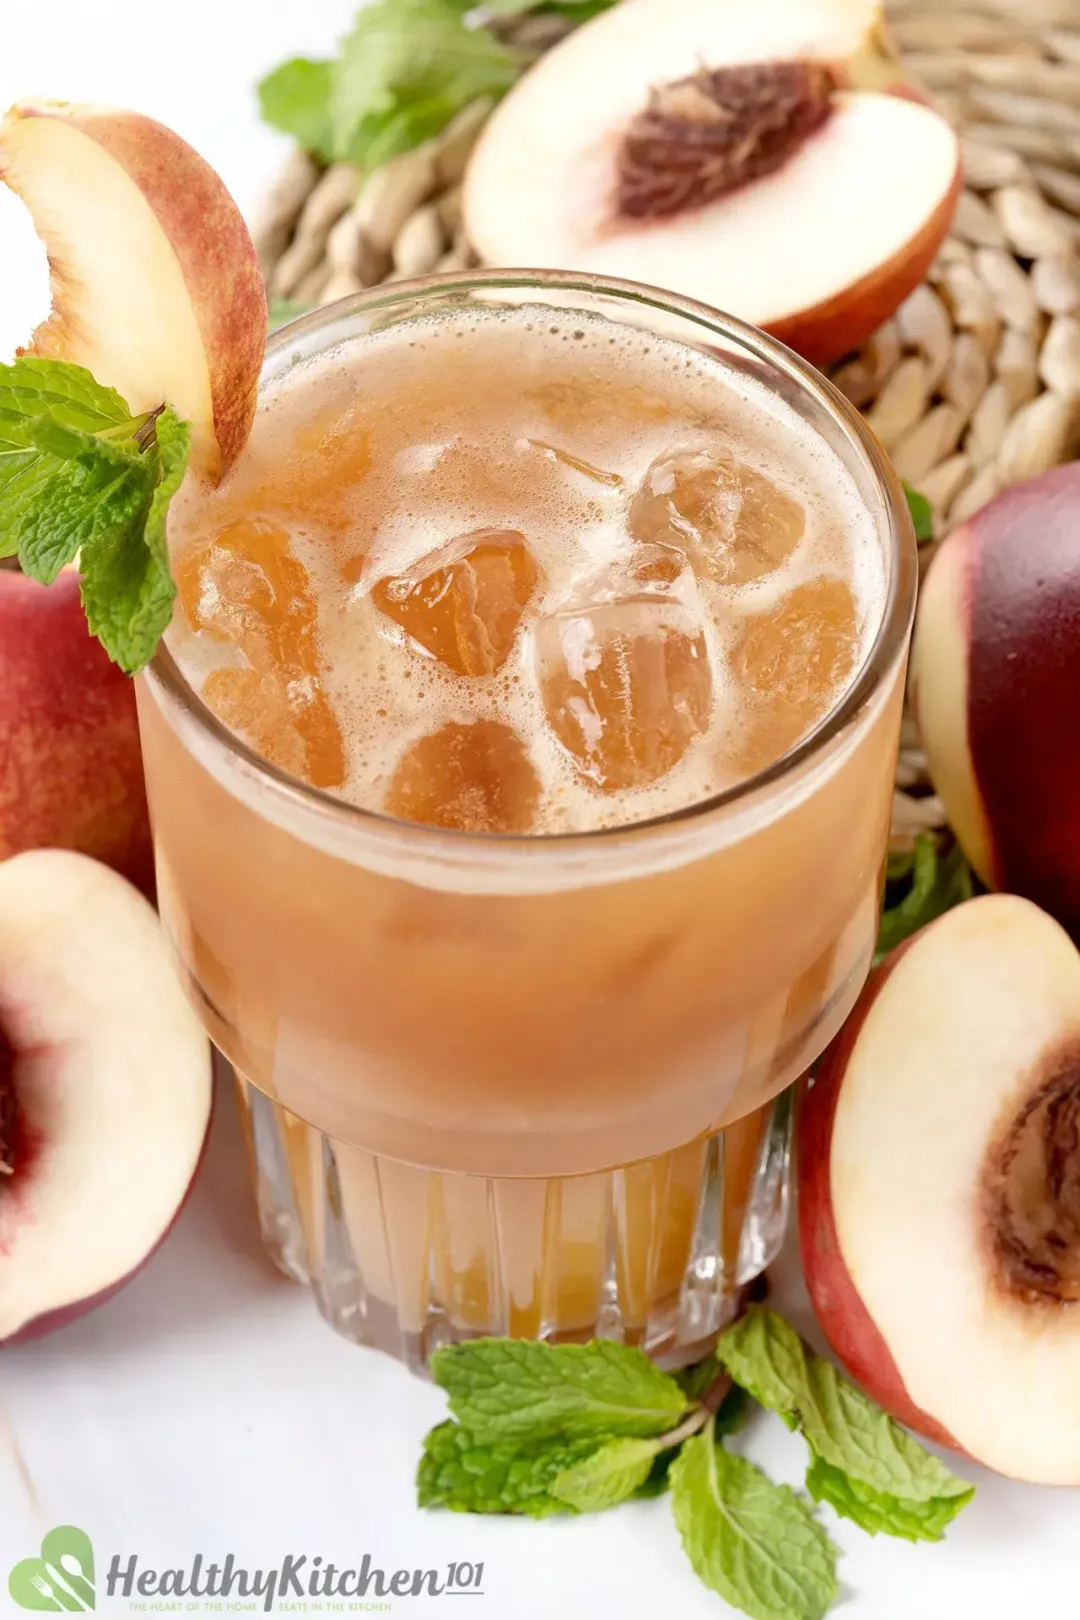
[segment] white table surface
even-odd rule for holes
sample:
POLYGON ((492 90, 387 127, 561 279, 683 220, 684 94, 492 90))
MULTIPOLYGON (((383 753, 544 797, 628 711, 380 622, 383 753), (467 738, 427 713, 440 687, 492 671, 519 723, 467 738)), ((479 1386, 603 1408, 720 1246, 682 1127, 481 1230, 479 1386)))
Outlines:
MULTIPOLYGON (((115 1552, 161 1568, 235 1553, 237 1564, 272 1566, 290 1551, 354 1566, 366 1552, 385 1569, 484 1561, 482 1620, 538 1620, 542 1617, 704 1620, 730 1611, 697 1583, 681 1553, 666 1501, 634 1504, 600 1517, 538 1522, 421 1513, 414 1507, 412 1478, 422 1435, 443 1413, 442 1397, 387 1358, 341 1342, 323 1325, 303 1291, 277 1277, 259 1252, 230 1097, 224 1097, 200 1182, 173 1233, 145 1270, 110 1304, 46 1340, 0 1354, 0 1614, 20 1614, 6 1595, 6 1573, 54 1524, 75 1522, 93 1536, 100 1575, 115 1552)), ((0 105, 34 95, 120 103, 149 112, 178 129, 219 169, 245 209, 254 202, 287 144, 259 126, 251 84, 286 55, 327 51, 352 14, 352 0, 185 0, 172 7, 106 0, 1 0, 0 105)), ((872 1539, 824 1514, 842 1550, 843 1614, 854 1620, 986 1620, 1075 1613, 1080 1551, 1080 1497, 1005 1483, 966 1468, 981 1492, 939 1547, 872 1539)), ((0 358, 7 358, 43 306, 43 260, 17 204, 0 194, 0 358)), ((747 1450, 776 1477, 800 1483, 803 1448, 775 1419, 762 1419, 747 1438, 747 1450)), ((790 1255, 777 1271, 778 1301, 806 1323, 796 1261, 790 1255)), ((429 1610, 436 1599, 393 1599, 396 1612, 429 1610)), ((100 1600, 99 1613, 127 1614, 124 1600, 100 1600)))

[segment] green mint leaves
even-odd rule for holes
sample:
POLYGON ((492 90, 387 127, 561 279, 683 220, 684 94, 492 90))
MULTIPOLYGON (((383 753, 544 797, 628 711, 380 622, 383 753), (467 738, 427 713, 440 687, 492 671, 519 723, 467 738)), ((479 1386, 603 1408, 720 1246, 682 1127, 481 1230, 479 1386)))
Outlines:
POLYGON ((663 1446, 663 1440, 619 1438, 604 1443, 588 1456, 562 1470, 553 1482, 553 1493, 557 1499, 577 1512, 601 1511, 620 1504, 638 1493, 650 1478, 654 1463, 663 1446))
POLYGON ((904 480, 902 485, 912 520, 917 543, 921 545, 934 539, 934 522, 932 505, 926 497, 904 480))
POLYGON ((368 169, 438 133, 464 106, 483 96, 499 97, 513 85, 531 58, 504 45, 487 28, 468 25, 465 7, 448 0, 376 0, 362 9, 343 44, 336 71, 331 113, 335 151, 368 169))
POLYGON ((267 124, 293 137, 302 148, 329 161, 333 155, 333 132, 330 111, 334 80, 334 65, 330 62, 296 58, 283 63, 260 81, 257 92, 261 116, 267 124))
POLYGON ((557 1347, 531 1341, 487 1338, 439 1350, 433 1359, 434 1380, 447 1392, 452 1413, 464 1427, 481 1439, 533 1441, 557 1436, 577 1438, 625 1436, 650 1437, 674 1427, 690 1403, 675 1380, 660 1371, 641 1351, 604 1341, 557 1347))
POLYGON ((438 134, 468 103, 481 98, 500 99, 531 63, 534 54, 511 48, 488 24, 530 13, 557 14, 578 25, 610 7, 615 0, 496 0, 476 7, 471 0, 374 0, 360 10, 333 60, 290 59, 269 74, 257 86, 262 119, 326 162, 348 161, 368 170, 438 134))
POLYGON ((836 1549, 804 1500, 788 1487, 776 1485, 752 1463, 717 1444, 711 1420, 703 1432, 686 1442, 671 1469, 672 1508, 684 1549, 698 1577, 732 1606, 757 1620, 787 1620, 794 1615, 819 1620, 840 1593, 835 1571, 836 1549))
POLYGON ((872 1534, 882 1532, 911 1540, 937 1540, 974 1492, 812 1350, 780 1316, 762 1307, 753 1308, 721 1336, 715 1355, 676 1377, 661 1372, 638 1350, 604 1341, 566 1346, 488 1338, 440 1350, 432 1359, 433 1378, 448 1394, 452 1418, 428 1433, 416 1480, 420 1506, 478 1513, 516 1513, 533 1517, 602 1511, 629 1500, 668 1493, 687 1557, 704 1583, 754 1620, 820 1620, 837 1596, 836 1550, 815 1514, 814 1503, 825 1503, 872 1534), (779 1415, 808 1442, 807 1497, 774 1483, 724 1442, 742 1426, 749 1396, 779 1415))
POLYGON ((130 674, 147 664, 170 618, 175 589, 169 571, 165 537, 166 510, 183 477, 190 449, 189 428, 167 408, 156 415, 134 416, 117 392, 99 385, 87 370, 68 363, 25 357, 0 367, 0 557, 16 555, 25 574, 50 585, 64 567, 78 559, 82 597, 90 628, 120 667, 130 674))
POLYGON ((139 458, 150 498, 127 525, 117 525, 93 548, 83 551, 81 593, 91 632, 96 635, 122 669, 133 674, 150 660, 171 616, 175 588, 169 567, 165 528, 168 505, 182 482, 190 449, 189 427, 167 409, 155 419, 156 444, 139 458))
POLYGON ((567 1511, 567 1506, 552 1491, 556 1480, 594 1452, 595 1442, 559 1440, 524 1445, 511 1441, 481 1441, 456 1422, 443 1422, 427 1435, 417 1477, 418 1500, 421 1507, 444 1507, 456 1511, 479 1513, 519 1513, 539 1518, 567 1511))
POLYGON ((332 62, 295 59, 282 65, 259 83, 258 93, 262 118, 326 161, 350 161, 367 170, 439 133, 462 108, 481 97, 499 98, 510 88, 533 58, 511 48, 470 14, 470 5, 459 0, 375 0, 361 9, 332 62))
POLYGON ((716 1355, 735 1381, 805 1437, 813 1459, 806 1481, 812 1495, 873 1534, 883 1530, 910 1540, 940 1540, 946 1526, 975 1493, 973 1488, 957 1477, 825 1360, 810 1351, 796 1332, 775 1312, 753 1306, 744 1317, 721 1336, 716 1355))
POLYGON ((911 935, 952 907, 972 898, 973 882, 970 868, 959 845, 927 833, 919 833, 910 852, 891 852, 887 860, 885 905, 879 927, 876 960, 880 959, 911 935))

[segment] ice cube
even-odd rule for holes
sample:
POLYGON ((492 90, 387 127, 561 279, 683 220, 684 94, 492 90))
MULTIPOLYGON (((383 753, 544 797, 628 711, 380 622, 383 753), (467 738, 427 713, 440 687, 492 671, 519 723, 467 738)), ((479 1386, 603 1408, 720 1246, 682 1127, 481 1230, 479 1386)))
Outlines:
POLYGON ((603 791, 641 788, 668 773, 709 725, 712 706, 712 678, 704 632, 690 607, 662 579, 651 587, 642 584, 636 593, 572 606, 539 619, 533 630, 536 672, 548 722, 582 775, 603 791))
POLYGON ((340 727, 322 684, 323 671, 318 642, 316 601, 307 570, 291 550, 288 532, 264 518, 246 518, 230 524, 213 539, 183 552, 174 566, 180 604, 193 630, 235 648, 245 662, 212 672, 204 685, 203 697, 224 722, 250 739, 252 746, 272 762, 320 787, 336 787, 345 779, 345 759, 340 727))
POLYGON ((376 606, 405 629, 412 639, 452 671, 463 676, 486 676, 498 671, 510 653, 525 608, 535 588, 539 572, 522 534, 517 531, 484 529, 458 537, 422 559, 405 573, 379 580, 371 592, 376 606))
POLYGON ((740 585, 761 579, 786 564, 800 542, 806 525, 804 507, 761 473, 723 449, 684 449, 666 453, 651 463, 631 501, 628 522, 634 540, 678 547, 686 553, 696 570, 721 584, 740 585))
POLYGON ((467 832, 492 833, 526 833, 532 828, 540 795, 540 781, 519 736, 508 724, 484 719, 472 723, 451 722, 409 744, 398 762, 384 804, 389 813, 402 819, 467 832))
POLYGON ((737 628, 729 659, 737 689, 749 699, 744 768, 761 769, 786 752, 827 713, 852 673, 860 648, 857 605, 848 583, 836 577, 820 577, 797 586, 769 609, 747 616, 737 628))

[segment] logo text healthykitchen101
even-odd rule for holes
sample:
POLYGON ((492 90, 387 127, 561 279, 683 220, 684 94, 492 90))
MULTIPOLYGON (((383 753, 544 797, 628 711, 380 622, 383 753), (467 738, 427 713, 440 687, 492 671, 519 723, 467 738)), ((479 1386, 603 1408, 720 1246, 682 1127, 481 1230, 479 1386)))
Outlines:
POLYGON ((8 1592, 21 1609, 72 1612, 94 1610, 101 1596, 126 1601, 132 1611, 203 1611, 215 1613, 227 1610, 302 1611, 330 1608, 352 1612, 391 1609, 391 1598, 483 1595, 484 1563, 450 1562, 441 1568, 384 1570, 365 1553, 357 1566, 338 1566, 321 1555, 289 1554, 273 1565, 251 1569, 239 1563, 231 1552, 218 1561, 197 1553, 190 1564, 158 1569, 142 1563, 138 1554, 112 1555, 101 1579, 90 1537, 79 1527, 68 1525, 53 1528, 43 1539, 39 1554, 21 1560, 9 1573, 8 1592))
POLYGON ((231 1553, 220 1562, 209 1562, 198 1553, 189 1567, 159 1570, 141 1565, 137 1555, 114 1555, 104 1576, 105 1595, 130 1600, 149 1599, 259 1600, 264 1613, 276 1607, 286 1609, 309 1598, 347 1600, 471 1594, 482 1595, 483 1563, 450 1563, 442 1569, 400 1569, 389 1572, 374 1564, 366 1552, 357 1567, 340 1567, 318 1555, 288 1554, 277 1565, 251 1570, 237 1564, 231 1553))

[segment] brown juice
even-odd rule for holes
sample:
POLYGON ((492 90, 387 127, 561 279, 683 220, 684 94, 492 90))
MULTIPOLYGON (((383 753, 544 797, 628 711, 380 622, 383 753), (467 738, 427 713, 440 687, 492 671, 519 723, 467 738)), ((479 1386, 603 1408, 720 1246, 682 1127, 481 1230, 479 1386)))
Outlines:
POLYGON ((267 385, 245 457, 220 490, 188 489, 170 524, 179 595, 170 655, 219 721, 273 767, 327 797, 265 783, 153 681, 139 695, 164 915, 195 1005, 243 1080, 265 1224, 286 1265, 313 1280, 325 1309, 352 1334, 420 1358, 441 1336, 479 1331, 574 1337, 609 1331, 675 1356, 713 1330, 734 1286, 761 1268, 762 1182, 782 1171, 783 1143, 762 1107, 808 1065, 848 1012, 872 953, 899 718, 901 659, 853 721, 778 782, 685 816, 768 768, 824 720, 859 676, 885 610, 888 561, 868 510, 842 460, 774 391, 712 354, 580 311, 484 309, 396 323, 295 365, 267 385))

